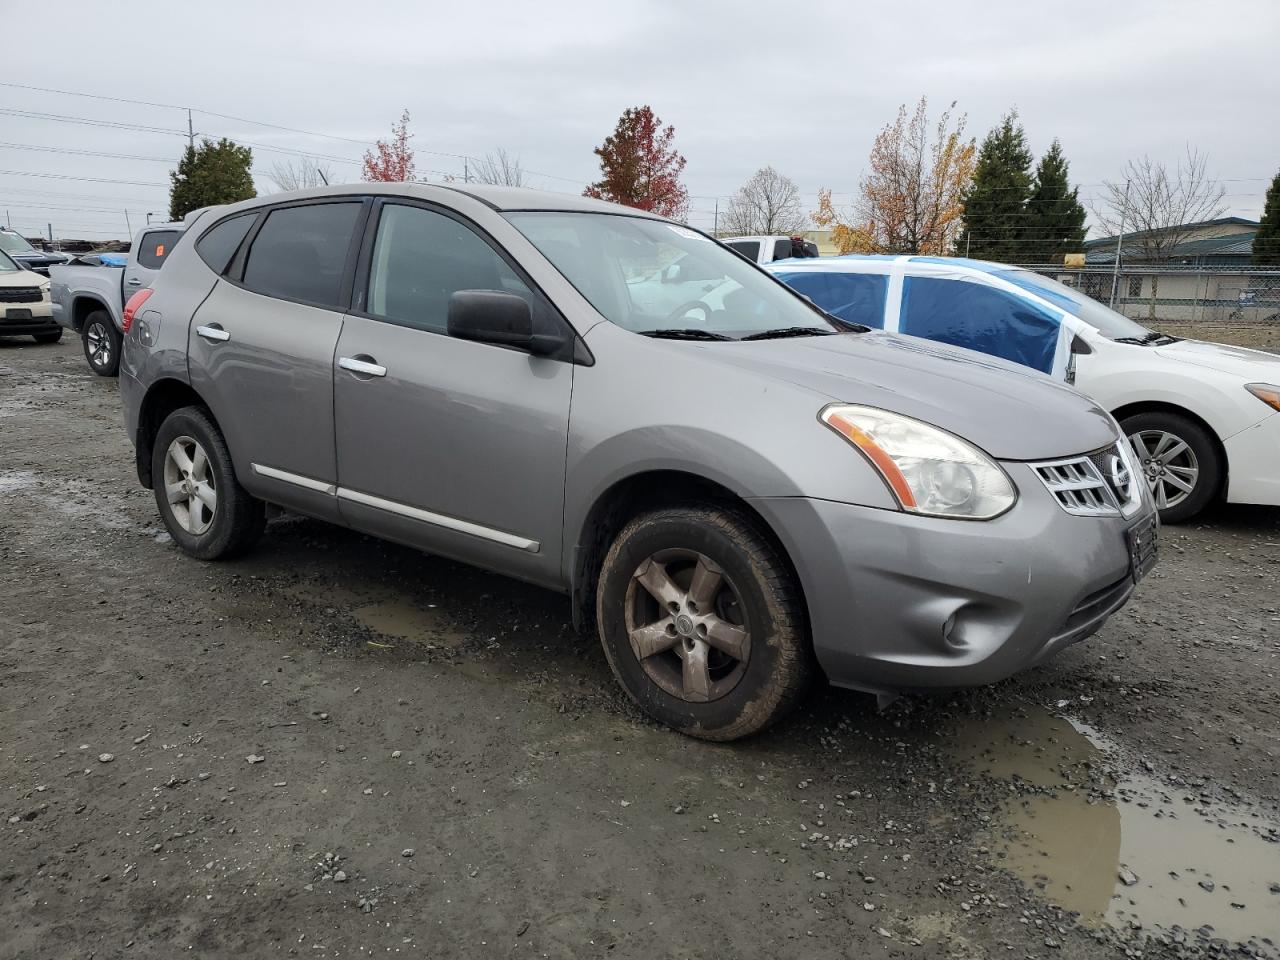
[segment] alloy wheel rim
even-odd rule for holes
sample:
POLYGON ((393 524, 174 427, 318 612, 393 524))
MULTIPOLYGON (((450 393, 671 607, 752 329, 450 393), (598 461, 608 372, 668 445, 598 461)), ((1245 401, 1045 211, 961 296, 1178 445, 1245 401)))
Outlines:
POLYGON ((110 340, 104 327, 99 323, 94 323, 88 328, 87 339, 89 344, 91 361, 96 367, 103 368, 109 364, 111 357, 111 347, 110 340))
POLYGON ((641 562, 630 579, 624 603, 624 622, 633 653, 648 677, 665 692, 685 702, 710 702, 726 696, 742 680, 751 654, 751 632, 742 595, 724 571, 709 558, 694 550, 670 549, 657 552, 641 562))
POLYGON ((1158 510, 1176 507, 1193 494, 1199 481, 1201 469, 1194 452, 1183 438, 1164 430, 1138 431, 1130 437, 1138 457, 1147 483, 1158 510))
POLYGON ((216 514, 217 500, 216 481, 206 452, 198 442, 189 436, 180 436, 172 441, 166 451, 164 463, 164 489, 170 509, 179 526, 189 534, 200 535, 206 532, 212 524, 216 514))

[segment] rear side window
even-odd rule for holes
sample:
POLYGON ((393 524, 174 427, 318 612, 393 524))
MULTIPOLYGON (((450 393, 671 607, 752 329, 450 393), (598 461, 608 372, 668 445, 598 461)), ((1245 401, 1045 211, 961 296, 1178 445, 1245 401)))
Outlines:
POLYGON ((181 236, 181 231, 171 230, 147 232, 143 235, 136 259, 139 265, 151 269, 159 269, 174 245, 181 236))
POLYGON ((788 259, 795 255, 793 252, 793 242, 789 239, 775 241, 772 259, 777 260, 788 259))
POLYGON ((1060 324, 1059 317, 1020 297, 976 282, 926 277, 907 277, 904 282, 900 327, 901 332, 978 351, 1022 364, 1047 373, 1052 371, 1060 324))
POLYGON ((822 273, 798 270, 793 273, 782 272, 777 274, 784 282, 828 312, 844 320, 879 329, 883 329, 889 277, 882 274, 858 273, 822 273))
POLYGON ((223 274, 229 265, 233 256, 256 219, 256 212, 233 217, 223 221, 204 234, 196 244, 196 251, 209 267, 219 274, 223 274))
POLYGON ((739 241, 726 244, 731 248, 735 250, 751 261, 757 262, 760 250, 760 241, 739 241))
POLYGON ((436 333, 446 333, 449 299, 459 290, 489 290, 519 295, 530 303, 536 323, 541 318, 541 302, 515 272, 483 239, 461 222, 440 213, 417 207, 389 204, 382 209, 372 258, 367 298, 367 311, 371 316, 436 333))
POLYGON ((353 232, 362 204, 358 201, 286 207, 271 211, 253 241, 248 253, 243 276, 243 286, 256 293, 326 307, 339 307, 342 279, 353 232))

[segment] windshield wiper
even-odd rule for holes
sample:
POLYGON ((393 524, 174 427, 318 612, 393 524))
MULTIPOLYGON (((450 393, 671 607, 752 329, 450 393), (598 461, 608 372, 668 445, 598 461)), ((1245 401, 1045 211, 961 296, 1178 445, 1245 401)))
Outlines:
POLYGON ((822 336, 835 334, 836 331, 821 328, 796 326, 763 331, 742 337, 741 340, 746 341, 770 339, 776 339, 805 336, 822 336))
POLYGON ((1141 337, 1115 337, 1113 342, 1140 345, 1150 345, 1161 341, 1170 342, 1176 342, 1176 338, 1154 331, 1149 331, 1141 337))
POLYGON ((646 331, 638 331, 641 335, 653 338, 680 340, 709 341, 730 341, 736 338, 710 331, 694 328, 685 329, 661 329, 646 331))

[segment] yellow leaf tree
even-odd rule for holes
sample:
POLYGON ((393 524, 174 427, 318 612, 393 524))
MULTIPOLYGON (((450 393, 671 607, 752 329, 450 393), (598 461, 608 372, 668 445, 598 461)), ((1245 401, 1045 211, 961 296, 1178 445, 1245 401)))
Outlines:
POLYGON ((964 139, 965 115, 952 120, 953 102, 932 127, 928 121, 927 99, 922 97, 910 117, 906 105, 901 106, 895 122, 884 127, 876 137, 869 159, 869 171, 861 181, 859 195, 849 216, 835 208, 830 188, 818 191, 819 208, 811 215, 816 224, 832 229, 832 240, 842 253, 886 253, 943 255, 949 252, 962 224, 963 200, 975 170, 976 152, 974 138, 964 139))

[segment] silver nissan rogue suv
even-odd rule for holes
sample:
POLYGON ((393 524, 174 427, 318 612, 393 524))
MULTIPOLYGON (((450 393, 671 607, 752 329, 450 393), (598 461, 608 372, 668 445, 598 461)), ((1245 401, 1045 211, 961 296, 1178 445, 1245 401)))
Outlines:
POLYGON ((1034 664, 1096 631, 1128 598, 1155 558, 1156 518, 1127 443, 1110 415, 1070 388, 1002 360, 839 322, 712 238, 663 218, 604 202, 515 188, 365 183, 266 197, 204 212, 170 253, 164 272, 128 304, 120 389, 139 474, 179 547, 208 561, 241 552, 263 532, 266 503, 569 593, 576 624, 596 630, 620 685, 652 716, 690 735, 725 741, 760 730, 792 707, 819 669, 831 683, 874 693, 989 683, 1034 664))

